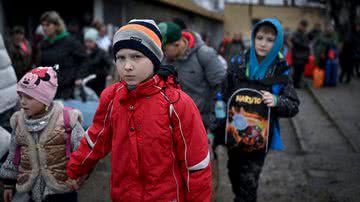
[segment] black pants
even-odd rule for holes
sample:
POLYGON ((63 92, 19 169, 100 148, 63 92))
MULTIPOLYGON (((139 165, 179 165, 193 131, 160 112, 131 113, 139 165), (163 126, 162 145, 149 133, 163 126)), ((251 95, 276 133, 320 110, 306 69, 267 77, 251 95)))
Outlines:
POLYGON ((360 62, 355 62, 354 66, 355 72, 355 73, 359 78, 360 76, 360 62))
POLYGON ((236 147, 228 150, 228 154, 229 158, 228 163, 228 174, 232 185, 232 189, 235 196, 234 202, 256 202, 257 198, 257 193, 258 183, 261 171, 264 164, 266 154, 263 152, 245 152, 241 151, 236 147))
MULTIPOLYGON (((78 196, 77 192, 73 192, 69 193, 59 194, 48 195, 44 201, 42 202, 78 202, 78 196)), ((35 202, 32 200, 30 200, 30 202, 35 202)))
POLYGON ((295 88, 299 88, 301 87, 300 84, 301 86, 302 77, 304 72, 304 68, 305 64, 294 64, 293 67, 294 69, 293 74, 293 78, 294 86, 295 88))
POLYGON ((56 194, 47 196, 44 202, 66 202, 64 201, 69 202, 78 202, 78 196, 77 192, 70 192, 72 193, 56 194))
POLYGON ((345 76, 346 78, 345 82, 348 83, 352 80, 351 79, 353 71, 354 64, 350 62, 341 61, 341 73, 339 77, 339 81, 343 83, 345 76))

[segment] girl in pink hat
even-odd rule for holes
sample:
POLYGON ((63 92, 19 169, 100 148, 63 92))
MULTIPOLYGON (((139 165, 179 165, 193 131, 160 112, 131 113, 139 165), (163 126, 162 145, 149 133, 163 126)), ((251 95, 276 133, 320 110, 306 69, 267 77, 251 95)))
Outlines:
POLYGON ((13 130, 11 140, 9 154, 7 159, 0 170, 0 178, 4 179, 4 198, 5 202, 16 201, 31 202, 54 201, 66 201, 70 202, 77 201, 77 193, 70 189, 65 184, 69 182, 66 172, 66 167, 71 151, 78 147, 80 138, 84 135, 84 131, 81 125, 82 115, 78 110, 65 109, 61 103, 53 100, 56 93, 58 84, 56 71, 51 67, 38 67, 25 74, 23 78, 17 83, 17 92, 20 98, 21 110, 13 114, 10 122, 13 130))

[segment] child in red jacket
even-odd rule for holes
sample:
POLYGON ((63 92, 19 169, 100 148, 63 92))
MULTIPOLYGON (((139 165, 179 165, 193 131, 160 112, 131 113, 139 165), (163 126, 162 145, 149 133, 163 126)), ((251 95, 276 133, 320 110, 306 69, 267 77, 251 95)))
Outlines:
POLYGON ((67 167, 67 173, 73 180, 69 180, 67 184, 77 186, 75 179, 85 176, 93 169, 97 162, 111 151, 111 195, 112 201, 178 201, 210 201, 211 195, 211 171, 207 136, 198 109, 190 97, 180 90, 173 77, 166 74, 171 70, 159 66, 164 54, 161 49, 161 33, 153 20, 132 20, 116 32, 113 39, 113 51, 121 81, 110 86, 102 92, 99 106, 94 117, 92 124, 82 140, 78 150, 73 153, 67 167))

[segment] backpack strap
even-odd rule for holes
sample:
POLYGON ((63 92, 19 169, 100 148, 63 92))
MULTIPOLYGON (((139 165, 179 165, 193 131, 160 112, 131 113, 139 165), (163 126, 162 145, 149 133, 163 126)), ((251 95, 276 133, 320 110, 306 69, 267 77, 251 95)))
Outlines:
MULTIPOLYGON (((16 144, 15 155, 14 153, 13 164, 17 167, 18 167, 20 163, 21 151, 21 145, 16 144)), ((14 128, 15 129, 17 128, 18 124, 18 120, 16 120, 16 124, 14 128)))
POLYGON ((169 114, 170 120, 172 117, 172 113, 173 115, 174 108, 173 104, 170 103, 169 108, 169 114))
POLYGON ((169 104, 169 117, 170 123, 169 127, 170 127, 172 131, 173 125, 171 122, 171 119, 174 111, 174 107, 172 102, 170 100, 166 95, 164 90, 163 90, 160 92, 161 94, 169 104))
POLYGON ((63 112, 64 125, 65 129, 66 139, 66 158, 70 158, 71 152, 71 135, 72 129, 70 125, 70 121, 69 110, 71 110, 71 108, 65 106, 63 112))
POLYGON ((203 61, 203 59, 199 56, 199 52, 200 52, 202 47, 204 47, 204 44, 201 44, 203 45, 199 45, 201 46, 197 49, 195 55, 196 53, 196 57, 203 71, 205 72, 205 67, 207 64, 206 62, 208 61, 203 61))
POLYGON ((14 154, 13 163, 17 168, 19 166, 20 162, 21 151, 21 147, 20 145, 16 145, 15 156, 14 154))

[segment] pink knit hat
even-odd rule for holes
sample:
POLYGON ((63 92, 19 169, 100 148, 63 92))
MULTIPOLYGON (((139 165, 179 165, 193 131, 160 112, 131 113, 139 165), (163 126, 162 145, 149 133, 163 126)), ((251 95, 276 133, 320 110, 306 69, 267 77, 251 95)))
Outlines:
POLYGON ((33 69, 24 75, 21 80, 17 84, 17 93, 21 92, 30 96, 42 103, 48 106, 52 103, 56 93, 58 84, 57 75, 53 67, 39 67, 34 69, 33 69))

